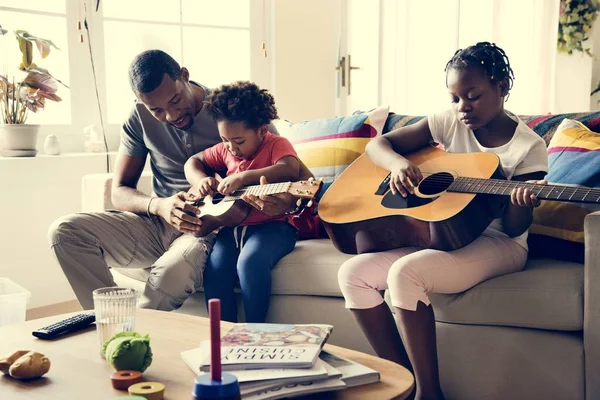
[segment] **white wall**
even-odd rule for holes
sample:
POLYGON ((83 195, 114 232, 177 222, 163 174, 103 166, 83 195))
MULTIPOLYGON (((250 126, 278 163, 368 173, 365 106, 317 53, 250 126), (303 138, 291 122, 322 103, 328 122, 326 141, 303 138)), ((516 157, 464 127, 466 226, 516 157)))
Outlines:
POLYGON ((557 54, 556 59, 555 91, 553 113, 560 113, 583 112, 590 110, 590 88, 593 78, 593 60, 587 55, 580 53, 574 53, 571 55, 561 54, 557 54))
POLYGON ((0 203, 0 277, 7 277, 33 293, 28 309, 76 299, 60 268, 54 259, 48 244, 47 231, 50 224, 58 217, 81 210, 81 178, 86 174, 105 172, 106 159, 104 154, 96 154, 74 154, 58 156, 39 155, 34 158, 0 158, 0 182, 2 182, 2 193, 0 203))

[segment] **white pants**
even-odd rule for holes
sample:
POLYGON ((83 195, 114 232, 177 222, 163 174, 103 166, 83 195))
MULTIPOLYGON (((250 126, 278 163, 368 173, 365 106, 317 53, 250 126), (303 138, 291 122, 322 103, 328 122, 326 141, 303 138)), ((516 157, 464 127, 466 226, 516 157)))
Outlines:
POLYGON ((366 309, 376 307, 383 302, 382 292, 388 288, 393 306, 408 310, 416 310, 418 301, 422 301, 426 306, 430 304, 427 293, 458 293, 464 291, 485 280, 501 275, 523 270, 527 257, 527 250, 510 238, 481 236, 475 241, 460 249, 448 252, 414 247, 396 249, 383 252, 361 254, 345 262, 340 269, 338 275, 339 284, 346 301, 346 307, 353 309, 366 309))

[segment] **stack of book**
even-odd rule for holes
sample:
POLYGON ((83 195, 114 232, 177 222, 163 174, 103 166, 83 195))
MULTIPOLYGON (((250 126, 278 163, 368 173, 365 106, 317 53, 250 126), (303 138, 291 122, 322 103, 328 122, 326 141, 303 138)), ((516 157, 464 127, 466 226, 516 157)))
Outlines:
MULTIPOLYGON (((330 325, 248 324, 236 324, 221 339, 221 349, 222 369, 236 376, 240 384, 242 398, 257 400, 277 399, 327 391, 338 390, 379 381, 380 377, 378 372, 355 362, 323 350, 323 346, 334 328, 330 325)), ((208 372, 210 368, 210 340, 201 342, 200 347, 182 352, 181 356, 184 361, 195 373, 200 374, 208 372)))

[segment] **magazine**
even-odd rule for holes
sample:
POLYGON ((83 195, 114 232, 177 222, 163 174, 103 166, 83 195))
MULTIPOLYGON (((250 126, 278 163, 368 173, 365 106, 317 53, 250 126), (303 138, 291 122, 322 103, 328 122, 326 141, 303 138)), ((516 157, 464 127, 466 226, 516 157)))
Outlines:
POLYGON ((314 382, 311 381, 302 383, 279 386, 271 388, 267 390, 243 397, 244 399, 253 400, 270 400, 279 399, 311 394, 324 392, 328 391, 346 389, 346 384, 339 378, 335 378, 314 382))
MULTIPOLYGON (((239 370, 232 370, 227 371, 238 378, 238 382, 242 385, 248 382, 256 382, 273 380, 297 378, 306 379, 317 379, 320 377, 327 378, 328 374, 325 363, 318 358, 312 368, 296 368, 284 369, 280 368, 274 369, 269 368, 265 369, 239 370)), ((184 351, 180 354, 183 360, 194 373, 199 374, 205 374, 200 369, 200 361, 206 357, 206 354, 210 354, 210 341, 202 341, 200 347, 184 351)))
MULTIPOLYGON (((221 339, 221 353, 222 369, 226 371, 246 369, 279 368, 312 368, 323 346, 329 337, 333 329, 332 325, 304 325, 282 324, 247 324, 236 324, 221 339)), ((202 358, 200 362, 200 370, 205 372, 210 370, 210 352, 202 352, 202 358)))
MULTIPOLYGON (((319 365, 324 367, 325 374, 321 375, 313 376, 302 375, 295 377, 258 381, 252 382, 240 383, 240 390, 243 397, 261 392, 267 392, 271 389, 285 387, 292 388, 290 387, 303 388, 301 384, 310 383, 315 383, 320 381, 341 378, 342 374, 341 372, 320 359, 317 359, 315 366, 319 365)), ((252 370, 250 371, 240 371, 242 372, 251 373, 258 370, 252 370)), ((230 373, 234 373, 237 371, 230 371, 230 373)), ((294 370, 298 372, 302 370, 294 370)))
POLYGON ((322 351, 319 356, 319 358, 329 365, 337 370, 342 374, 341 378, 348 387, 352 387, 377 382, 380 380, 380 373, 363 365, 342 357, 333 354, 326 351, 322 351))

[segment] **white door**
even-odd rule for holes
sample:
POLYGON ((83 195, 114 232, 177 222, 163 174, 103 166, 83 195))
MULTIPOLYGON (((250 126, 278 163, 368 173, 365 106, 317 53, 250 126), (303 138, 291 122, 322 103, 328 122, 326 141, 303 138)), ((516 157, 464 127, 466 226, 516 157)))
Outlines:
POLYGON ((273 0, 267 4, 270 9, 270 40, 267 44, 270 65, 255 67, 269 73, 262 82, 270 81, 267 85, 275 95, 280 117, 295 122, 316 118, 326 118, 349 115, 358 110, 366 111, 378 106, 379 96, 380 0, 273 0))
POLYGON ((379 106, 380 46, 380 1, 366 0, 343 0, 341 13, 340 54, 338 66, 341 87, 337 110, 339 115, 350 115, 357 111, 367 111, 379 106))

